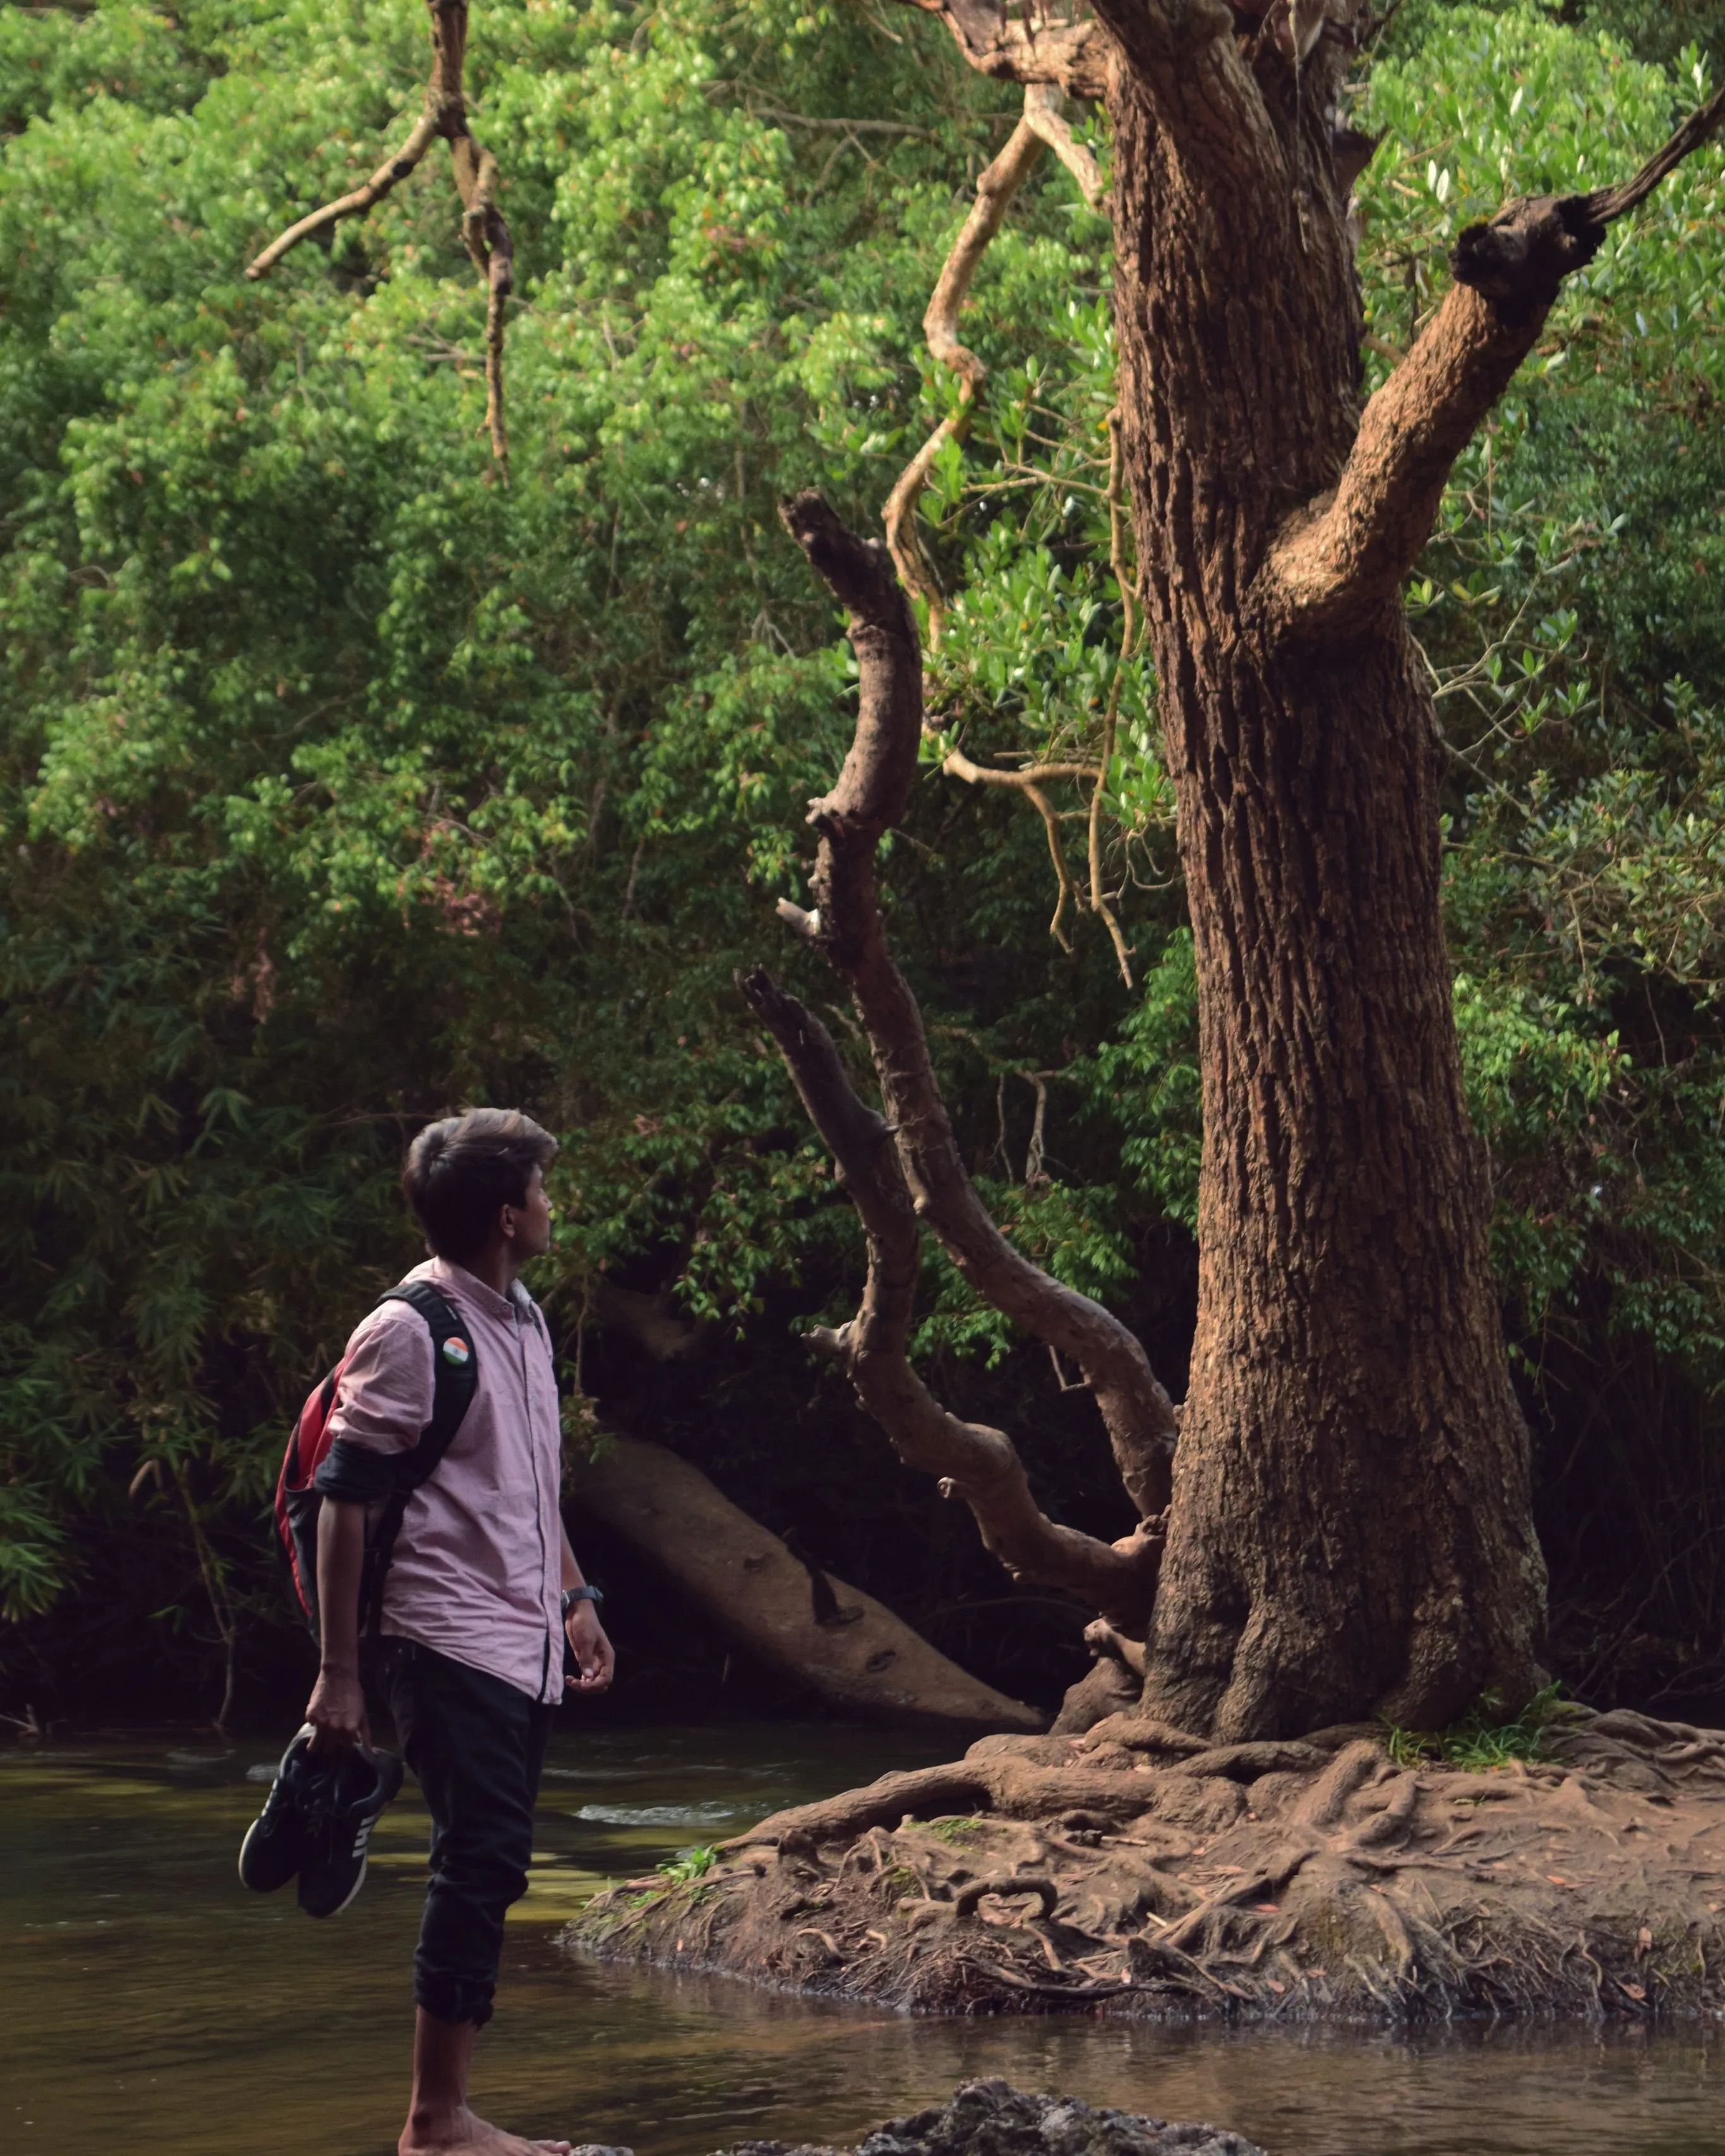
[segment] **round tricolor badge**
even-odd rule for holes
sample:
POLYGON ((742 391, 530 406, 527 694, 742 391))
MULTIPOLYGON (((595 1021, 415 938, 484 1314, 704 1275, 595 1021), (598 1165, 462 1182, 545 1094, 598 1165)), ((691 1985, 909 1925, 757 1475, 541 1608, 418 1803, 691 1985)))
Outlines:
POLYGON ((471 1350, 467 1342, 459 1337, 451 1337, 442 1342, 442 1353, 447 1362, 458 1367, 464 1366, 470 1360, 471 1350))

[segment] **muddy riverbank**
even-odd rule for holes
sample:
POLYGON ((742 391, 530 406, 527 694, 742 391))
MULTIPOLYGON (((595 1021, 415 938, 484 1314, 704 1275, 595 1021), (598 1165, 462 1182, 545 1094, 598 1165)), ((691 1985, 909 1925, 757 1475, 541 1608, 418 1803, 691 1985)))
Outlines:
POLYGON ((1304 1742, 1210 1747, 1155 1723, 1117 1714, 1077 1738, 987 1738, 957 1763, 885 1777, 872 1786, 771 1817, 729 1842, 699 1876, 638 1878, 594 1901, 570 1936, 590 1950, 935 2013, 1042 2011, 1269 2020, 1444 2020, 1470 2015, 1717 2018, 1725 2005, 1725 1736, 1620 1712, 1599 1717, 1576 1709, 1530 1759, 1515 1758, 1486 1773, 1390 1758, 1381 1731, 1335 1729, 1304 1742))

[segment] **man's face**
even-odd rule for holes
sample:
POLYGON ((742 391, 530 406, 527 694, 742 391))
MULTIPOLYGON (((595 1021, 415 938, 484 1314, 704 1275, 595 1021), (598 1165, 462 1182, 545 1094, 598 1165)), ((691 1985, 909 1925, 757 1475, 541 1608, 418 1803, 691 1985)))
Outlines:
POLYGON ((514 1223, 511 1240, 512 1253, 518 1265, 545 1254, 550 1245, 552 1209, 545 1188, 542 1168, 534 1166, 521 1206, 504 1208, 506 1219, 514 1223))

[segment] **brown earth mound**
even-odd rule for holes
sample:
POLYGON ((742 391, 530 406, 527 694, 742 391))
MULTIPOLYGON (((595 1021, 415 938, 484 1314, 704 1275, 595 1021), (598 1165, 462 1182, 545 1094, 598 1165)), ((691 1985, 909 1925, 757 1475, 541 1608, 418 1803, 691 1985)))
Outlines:
POLYGON ((1725 1997, 1725 1733, 1574 1709, 1542 1742, 1542 1756, 1481 1772, 1390 1760, 1380 1731, 1340 1727, 1302 1740, 1213 1747, 1159 1724, 1116 1713, 1079 1737, 987 1737, 955 1765, 887 1775, 867 1789, 777 1815, 724 1846, 711 1869, 693 1881, 637 1881, 599 1897, 565 1937, 587 1952, 712 1969, 768 1983, 937 2011, 1055 2010, 1378 2019, 1548 2010, 1584 2015, 1721 2012, 1725 1997))

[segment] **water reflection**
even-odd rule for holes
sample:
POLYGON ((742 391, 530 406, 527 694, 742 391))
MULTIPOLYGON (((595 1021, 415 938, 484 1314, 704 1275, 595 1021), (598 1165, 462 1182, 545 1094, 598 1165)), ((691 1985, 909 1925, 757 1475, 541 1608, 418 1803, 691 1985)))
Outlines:
MULTIPOLYGON (((521 2129, 633 2143, 643 2156, 696 2156, 739 2137, 845 2140, 875 2121, 942 2097, 958 2080, 988 2072, 1106 2104, 1236 2125, 1280 2156, 1539 2156, 1598 2147, 1620 2156, 1717 2156, 1725 2148, 1712 2034, 1503 2028, 1401 2040, 1369 2032, 1157 2029, 1065 2018, 942 2022, 814 2004, 721 1983, 570 1963, 552 1943, 555 1927, 602 1876, 624 1876, 768 1810, 934 1756, 930 1748, 860 1732, 779 1727, 563 1737, 546 1781, 531 1892, 511 1923, 500 2013, 481 2056, 481 2103, 521 2129)), ((239 1834, 257 1806, 263 1750, 110 1744, 74 1752, 14 1750, 0 1761, 0 2149, 69 2155, 247 2150, 250 2156, 383 2156, 397 2132, 411 2009, 406 1977, 419 1906, 426 1821, 410 1794, 379 1831, 374 1872, 358 1904, 335 1924, 314 1926, 286 1899, 248 1897, 233 1876, 239 1834)))

